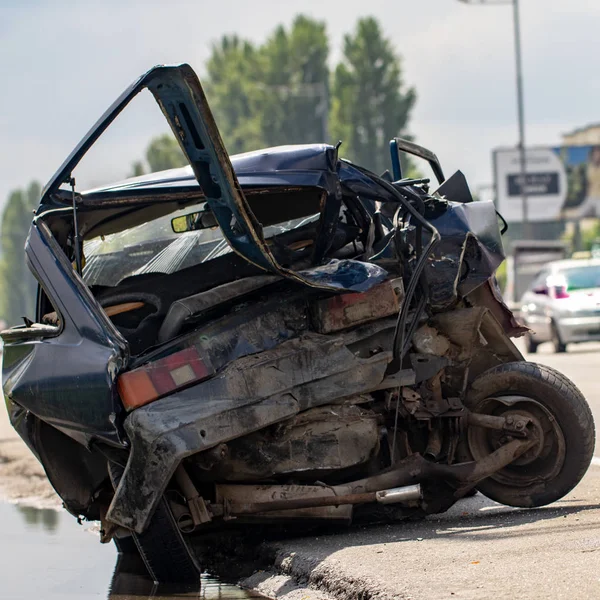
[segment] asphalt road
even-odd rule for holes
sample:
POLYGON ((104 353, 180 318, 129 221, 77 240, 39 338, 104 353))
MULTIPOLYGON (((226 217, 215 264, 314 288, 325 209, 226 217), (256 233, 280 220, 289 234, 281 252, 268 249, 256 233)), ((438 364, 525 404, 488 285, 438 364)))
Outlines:
MULTIPOLYGON (((361 600, 366 597, 381 600, 391 599, 434 600, 448 598, 507 600, 520 599, 600 599, 600 445, 597 433, 597 458, 578 487, 562 500, 550 506, 537 509, 516 509, 500 505, 480 495, 460 501, 445 514, 431 517, 424 521, 355 529, 335 534, 289 540, 276 546, 279 575, 283 572, 328 593, 327 597, 361 600)), ((588 399, 600 431, 600 344, 572 346, 567 354, 554 355, 549 344, 543 344, 536 355, 528 355, 527 359, 556 368, 574 381, 588 399)), ((250 583, 285 600, 297 597, 286 593, 278 578, 268 573, 255 574, 250 583)), ((322 598, 305 591, 303 598, 322 598)))
MULTIPOLYGON (((378 600, 396 599, 433 600, 448 598, 509 600, 516 599, 600 599, 600 437, 597 433, 596 459, 580 485, 564 499, 548 507, 537 509, 516 509, 499 505, 480 495, 461 501, 445 514, 431 517, 424 521, 352 529, 333 534, 290 539, 275 546, 277 573, 258 572, 249 583, 283 600, 311 599, 378 600), (309 586, 300 590, 283 574, 287 574, 309 586)), ((46 498, 48 503, 56 502, 46 483, 43 473, 21 441, 15 440, 3 414, 0 418, 0 481, 13 499, 46 498)), ((600 431, 600 344, 573 346, 567 354, 556 355, 547 343, 527 359, 553 366, 572 379, 588 399, 600 431)))
POLYGON ((554 354, 550 343, 540 345, 537 353, 526 355, 527 360, 542 363, 561 371, 575 383, 583 393, 591 407, 596 425, 596 453, 600 458, 600 343, 581 344, 568 346, 568 352, 563 354, 554 354))

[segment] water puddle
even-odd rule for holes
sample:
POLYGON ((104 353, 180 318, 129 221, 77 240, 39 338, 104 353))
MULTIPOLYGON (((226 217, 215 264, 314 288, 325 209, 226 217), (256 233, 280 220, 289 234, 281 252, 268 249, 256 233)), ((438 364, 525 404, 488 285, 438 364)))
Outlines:
POLYGON ((0 597, 4 600, 85 600, 96 599, 121 600, 139 600, 145 598, 160 600, 170 600, 184 598, 194 598, 200 600, 238 600, 263 597, 203 575, 201 589, 187 590, 159 587, 128 567, 125 561, 117 561, 118 556, 113 545, 101 545, 96 534, 77 524, 76 520, 66 513, 14 505, 0 504, 0 597))

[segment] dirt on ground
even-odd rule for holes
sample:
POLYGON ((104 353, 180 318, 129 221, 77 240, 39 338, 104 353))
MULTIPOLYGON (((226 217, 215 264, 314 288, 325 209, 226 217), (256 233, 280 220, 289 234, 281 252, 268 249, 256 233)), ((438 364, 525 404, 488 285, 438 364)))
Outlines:
POLYGON ((5 407, 0 405, 0 499, 12 502, 18 501, 43 508, 58 508, 62 505, 60 500, 50 485, 42 467, 26 445, 19 437, 10 425, 5 407))

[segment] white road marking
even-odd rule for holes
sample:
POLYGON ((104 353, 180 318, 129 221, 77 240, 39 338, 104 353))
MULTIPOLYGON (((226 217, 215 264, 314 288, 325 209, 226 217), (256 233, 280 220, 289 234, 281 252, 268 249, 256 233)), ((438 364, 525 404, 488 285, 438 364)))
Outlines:
POLYGON ((600 457, 598 457, 594 456, 592 459, 591 464, 595 466, 599 466, 600 468, 600 457))

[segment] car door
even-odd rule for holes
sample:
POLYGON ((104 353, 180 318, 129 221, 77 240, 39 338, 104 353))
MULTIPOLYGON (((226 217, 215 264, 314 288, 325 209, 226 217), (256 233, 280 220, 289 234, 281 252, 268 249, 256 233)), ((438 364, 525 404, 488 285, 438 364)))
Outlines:
POLYGON ((26 413, 30 412, 38 418, 49 423, 85 445, 94 437, 113 443, 120 441, 118 425, 121 405, 116 392, 116 378, 119 371, 127 363, 128 355, 127 343, 112 324, 81 279, 75 273, 72 266, 43 221, 35 219, 31 227, 25 250, 30 269, 40 284, 36 322, 14 327, 1 333, 4 344, 3 363, 3 389, 12 423, 22 436, 27 438, 27 432, 23 430, 26 413), (44 320, 43 315, 46 311, 50 314, 44 320))

